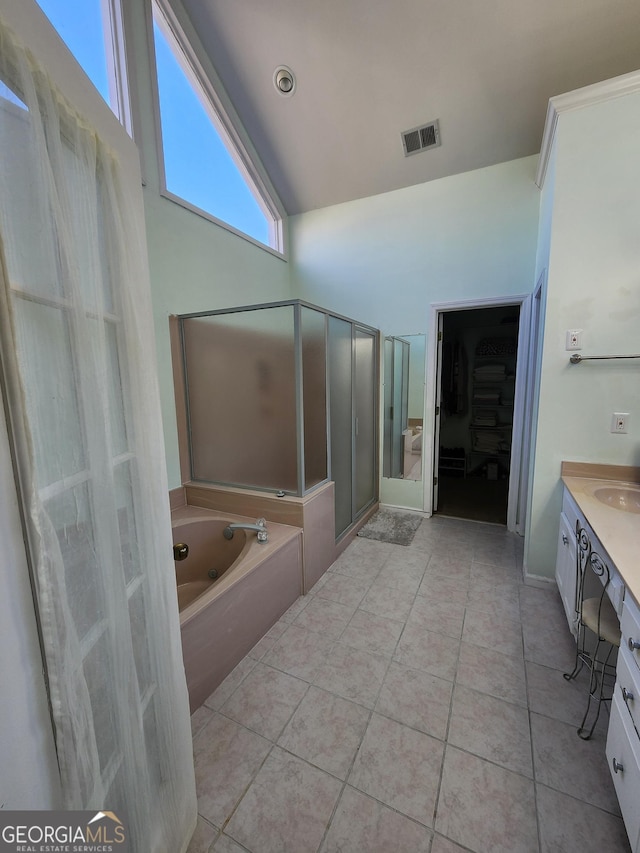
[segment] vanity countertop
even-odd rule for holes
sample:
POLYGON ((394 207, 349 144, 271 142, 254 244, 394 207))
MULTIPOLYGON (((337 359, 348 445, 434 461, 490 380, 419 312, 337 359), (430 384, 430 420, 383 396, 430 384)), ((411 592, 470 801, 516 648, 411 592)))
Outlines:
MULTIPOLYGON (((611 506, 596 497, 596 491, 603 495, 602 490, 640 489, 640 467, 562 462, 562 481, 603 546, 635 600, 640 603, 640 514, 611 506)), ((610 491, 604 494, 618 494, 610 491)))

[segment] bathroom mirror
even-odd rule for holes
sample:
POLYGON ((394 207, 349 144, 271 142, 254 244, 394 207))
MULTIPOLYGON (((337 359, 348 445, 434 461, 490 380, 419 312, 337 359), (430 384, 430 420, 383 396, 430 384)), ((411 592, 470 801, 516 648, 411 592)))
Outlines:
POLYGON ((384 395, 383 477, 422 480, 423 425, 425 398, 425 368, 426 334, 387 336, 384 342, 384 362, 383 369, 384 395))

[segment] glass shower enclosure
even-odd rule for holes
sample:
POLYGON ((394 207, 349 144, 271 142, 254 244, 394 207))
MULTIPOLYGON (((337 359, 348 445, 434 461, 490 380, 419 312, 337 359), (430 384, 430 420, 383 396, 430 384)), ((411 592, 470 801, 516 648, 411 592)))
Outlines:
POLYGON ((340 537, 377 498, 377 432, 378 330, 298 300, 179 315, 185 385, 191 477, 194 481, 303 496, 332 479, 335 484, 336 539, 340 537))

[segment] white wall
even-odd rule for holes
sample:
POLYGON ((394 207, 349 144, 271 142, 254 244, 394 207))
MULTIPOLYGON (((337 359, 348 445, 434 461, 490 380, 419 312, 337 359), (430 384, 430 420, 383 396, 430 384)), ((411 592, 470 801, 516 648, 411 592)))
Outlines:
POLYGON ((640 242, 637 231, 640 220, 640 92, 559 114, 556 135, 555 165, 552 196, 545 187, 544 227, 541 232, 540 266, 548 253, 548 284, 530 522, 525 559, 528 573, 553 576, 561 497, 560 466, 563 460, 630 465, 640 465, 640 361, 585 362, 575 366, 569 364, 565 343, 566 329, 584 329, 583 356, 640 353, 640 242), (609 428, 613 411, 630 412, 631 418, 628 435, 612 435, 609 428))
MULTIPOLYGON (((537 157, 531 157, 316 211, 290 218, 293 295, 378 327, 387 335, 426 334, 430 303, 508 296, 532 291, 534 284, 537 230, 540 193, 534 182, 537 157)), ((383 480, 382 501, 418 509, 423 509, 423 484, 383 480)))

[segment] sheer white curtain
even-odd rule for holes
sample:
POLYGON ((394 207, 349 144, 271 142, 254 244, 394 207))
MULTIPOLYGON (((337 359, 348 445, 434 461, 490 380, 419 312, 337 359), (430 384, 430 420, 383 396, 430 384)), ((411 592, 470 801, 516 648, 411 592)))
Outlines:
POLYGON ((3 374, 22 494, 62 785, 68 809, 108 809, 128 818, 132 850, 177 853, 185 848, 196 821, 196 804, 187 695, 181 653, 148 276, 145 258, 144 226, 130 197, 140 189, 124 185, 116 157, 65 100, 36 61, 5 27, 0 17, 0 328, 3 374))

